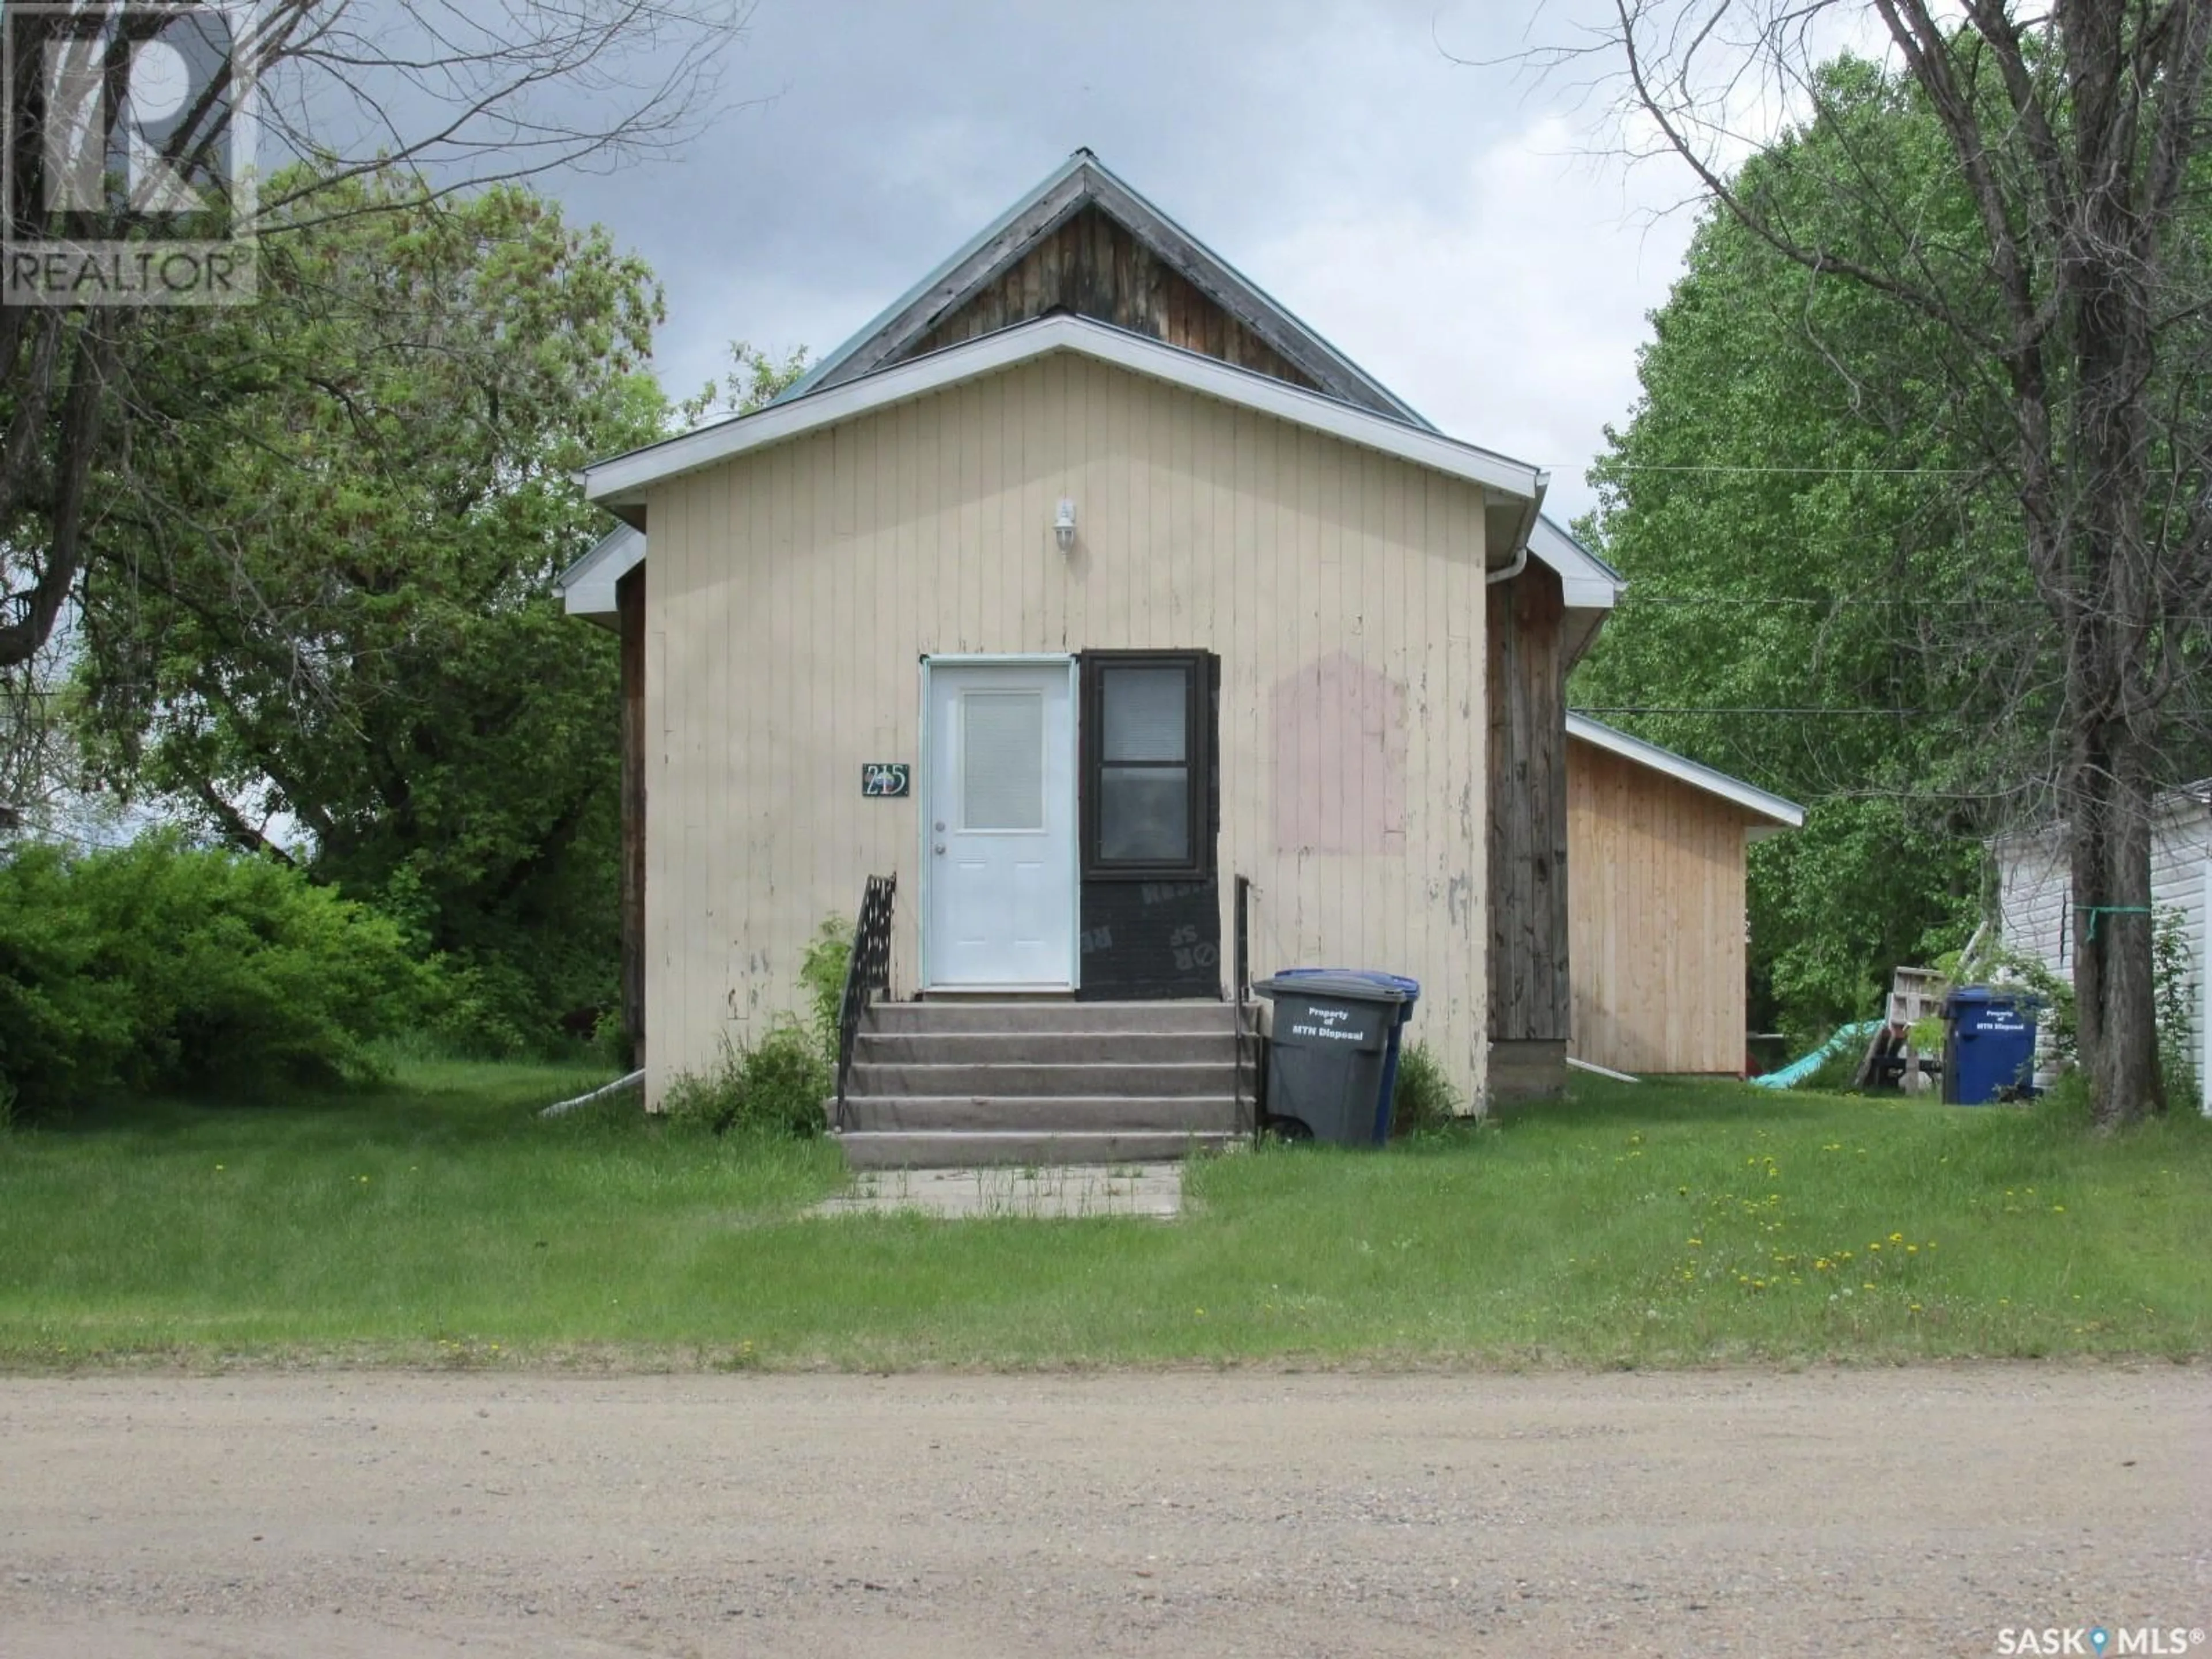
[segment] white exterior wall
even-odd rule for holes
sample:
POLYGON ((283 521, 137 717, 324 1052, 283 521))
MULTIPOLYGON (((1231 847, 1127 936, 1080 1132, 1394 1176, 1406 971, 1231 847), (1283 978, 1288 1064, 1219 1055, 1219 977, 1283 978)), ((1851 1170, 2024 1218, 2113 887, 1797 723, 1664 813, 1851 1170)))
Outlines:
MULTIPOLYGON (((2212 887, 2212 811, 2184 797, 2169 797, 2162 803, 2154 824, 2152 844, 2152 902, 2157 912, 2179 911, 2192 968, 2190 1006, 2197 1012, 2190 1039, 2197 1054, 2202 1109, 2212 1115, 2212 975, 2205 972, 2208 889, 2212 887)), ((2060 830, 2057 826, 2030 835, 2007 838, 1994 848, 1999 867, 1999 922, 2002 937, 2011 947, 2038 960, 2061 978, 2071 978, 2081 919, 2074 912, 2069 864, 2060 830)))

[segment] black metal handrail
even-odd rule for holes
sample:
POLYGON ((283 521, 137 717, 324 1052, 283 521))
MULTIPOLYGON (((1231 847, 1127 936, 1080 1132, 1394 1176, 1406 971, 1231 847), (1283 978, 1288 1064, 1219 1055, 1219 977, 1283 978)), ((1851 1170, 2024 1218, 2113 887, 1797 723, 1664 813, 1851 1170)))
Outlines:
MULTIPOLYGON (((1234 878, 1233 975, 1236 1015, 1236 1063, 1235 1083, 1236 1109, 1241 1124, 1244 1109, 1247 1030, 1250 983, 1249 962, 1249 905, 1254 886, 1249 878, 1240 874, 1234 878)), ((1255 1054, 1252 1129, 1256 1142, 1265 1116, 1258 1095, 1259 1080, 1255 1054)))
POLYGON ((847 1089, 858 1030, 870 999, 877 993, 889 994, 890 945, 896 888, 896 876, 868 876, 853 939, 840 1007, 836 1087, 836 1126, 845 1127, 847 1089))

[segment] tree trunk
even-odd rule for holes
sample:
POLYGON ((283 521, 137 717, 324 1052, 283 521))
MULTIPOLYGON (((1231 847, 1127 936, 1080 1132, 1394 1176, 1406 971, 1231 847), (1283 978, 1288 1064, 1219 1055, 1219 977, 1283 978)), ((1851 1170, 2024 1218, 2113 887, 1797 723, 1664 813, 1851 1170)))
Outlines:
POLYGON ((2078 747, 2066 790, 2076 945, 2074 978, 2080 1050, 2089 1076, 2095 1122, 2108 1129, 2162 1111, 2166 1106, 2154 1017, 2150 830, 2152 792, 2124 738, 2101 754, 2094 744, 2078 747))

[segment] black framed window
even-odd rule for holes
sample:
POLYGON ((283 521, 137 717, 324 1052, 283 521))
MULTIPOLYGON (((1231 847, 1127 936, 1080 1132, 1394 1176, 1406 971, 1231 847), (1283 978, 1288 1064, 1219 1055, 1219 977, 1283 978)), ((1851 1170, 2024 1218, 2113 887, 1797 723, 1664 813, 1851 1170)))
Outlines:
POLYGON ((1088 875, 1193 878, 1211 871, 1213 840, 1211 811, 1212 659, 1204 653, 1097 653, 1084 655, 1084 865, 1088 875))

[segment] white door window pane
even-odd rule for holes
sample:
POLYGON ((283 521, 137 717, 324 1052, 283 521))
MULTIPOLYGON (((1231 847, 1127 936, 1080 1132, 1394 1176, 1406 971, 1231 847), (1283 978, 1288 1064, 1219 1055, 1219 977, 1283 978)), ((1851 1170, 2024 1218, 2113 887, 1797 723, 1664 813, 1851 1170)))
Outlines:
POLYGON ((1181 762, 1186 759, 1189 674, 1181 668, 1108 668, 1103 672, 1102 697, 1104 728, 1103 757, 1105 762, 1181 762))
POLYGON ((1099 857, 1107 861, 1179 862, 1189 859, 1191 852, 1188 769, 1170 767, 1105 768, 1101 769, 1098 821, 1099 857))
POLYGON ((1044 714, 1042 694, 1024 691, 978 691, 962 697, 963 828, 968 830, 1042 830, 1044 826, 1044 714))

